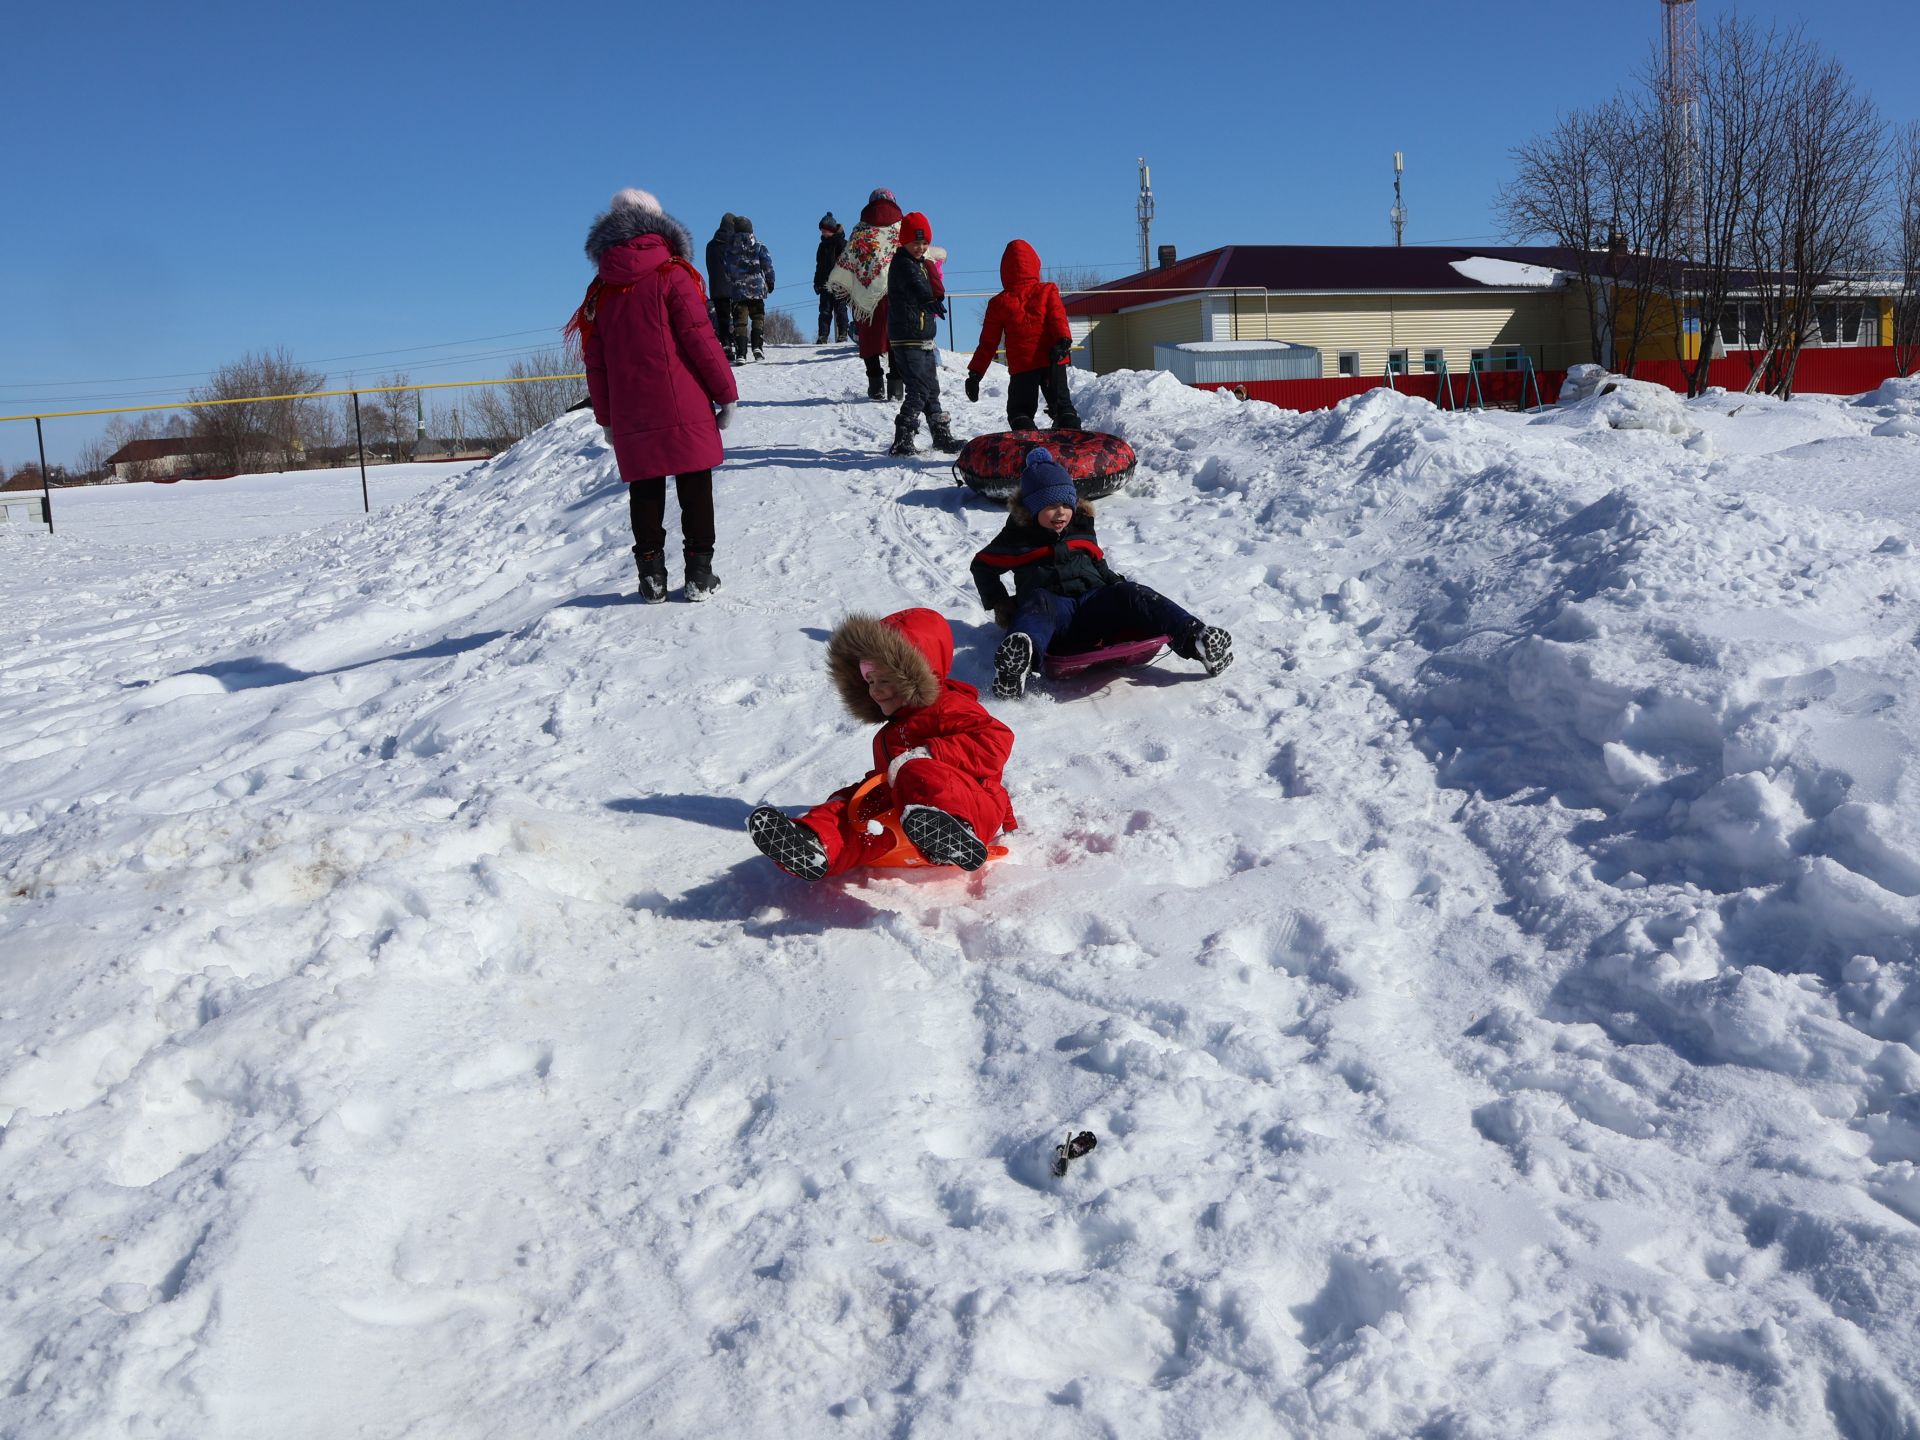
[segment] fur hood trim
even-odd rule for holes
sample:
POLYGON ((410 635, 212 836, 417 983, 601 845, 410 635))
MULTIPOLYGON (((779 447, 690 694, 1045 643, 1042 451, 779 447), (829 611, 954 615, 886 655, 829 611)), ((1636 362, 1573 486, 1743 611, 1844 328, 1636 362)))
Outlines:
POLYGON ((884 618, 851 613, 836 626, 827 644, 829 674, 848 711, 858 720, 879 725, 889 719, 875 703, 860 672, 861 661, 872 661, 893 678, 906 697, 901 710, 923 708, 938 699, 951 655, 951 632, 943 617, 929 610, 908 610, 884 618), (936 664, 944 637, 945 663, 936 664))
POLYGON ((656 234, 664 239, 671 254, 679 259, 692 260, 693 242, 687 228, 669 214, 632 205, 618 205, 595 218, 584 246, 587 257, 597 266, 607 252, 622 244, 647 234, 656 234))
MULTIPOLYGON (((1008 501, 1009 514, 1014 523, 1020 525, 1037 525, 1037 516, 1021 503, 1017 491, 1008 501)), ((1093 503, 1083 498, 1076 501, 1075 514, 1091 522, 1096 518, 1093 503)))

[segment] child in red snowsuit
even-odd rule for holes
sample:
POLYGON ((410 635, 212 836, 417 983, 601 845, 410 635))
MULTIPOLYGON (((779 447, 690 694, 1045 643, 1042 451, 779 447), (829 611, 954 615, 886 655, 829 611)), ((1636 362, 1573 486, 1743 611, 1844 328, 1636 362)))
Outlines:
POLYGON ((1007 366, 1011 374, 1007 400, 1009 430, 1033 429, 1040 399, 1045 401, 1052 429, 1079 429, 1081 422, 1073 406, 1067 379, 1072 334, 1058 286, 1041 280, 1041 263, 1036 251, 1025 241, 1017 238, 1008 244, 999 263, 1003 289, 987 305, 979 344, 969 364, 965 390, 970 403, 979 401, 980 383, 1004 338, 1007 366))
MULTIPOLYGON (((837 626, 828 643, 828 671, 849 711, 861 721, 884 722, 873 740, 873 774, 883 774, 901 818, 901 829, 926 862, 976 870, 987 860, 987 841, 1017 826, 1001 776, 1014 741, 1013 732, 979 705, 975 688, 950 678, 954 639, 948 622, 935 611, 917 607, 881 618, 852 614, 837 626)), ((766 805, 749 816, 749 833, 760 850, 792 874, 808 882, 845 872, 892 847, 892 836, 848 835, 844 819, 848 802, 856 787, 849 785, 795 820, 766 805)))

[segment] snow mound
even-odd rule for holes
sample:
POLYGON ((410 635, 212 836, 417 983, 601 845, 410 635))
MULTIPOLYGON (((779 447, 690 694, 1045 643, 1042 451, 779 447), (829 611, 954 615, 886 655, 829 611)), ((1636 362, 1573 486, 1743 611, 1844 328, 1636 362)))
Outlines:
POLYGON ((1684 399, 1664 386, 1611 374, 1592 374, 1600 367, 1584 367, 1571 401, 1563 390, 1560 406, 1548 416, 1554 422, 1577 427, 1649 432, 1675 437, 1688 449, 1702 455, 1711 454, 1712 442, 1703 429, 1689 414, 1684 399))

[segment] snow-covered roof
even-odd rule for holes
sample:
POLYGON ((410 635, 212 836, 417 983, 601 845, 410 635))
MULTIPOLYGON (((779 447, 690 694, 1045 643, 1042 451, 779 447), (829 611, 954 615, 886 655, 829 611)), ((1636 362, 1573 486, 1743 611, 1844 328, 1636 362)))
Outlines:
POLYGON ((1559 269, 1489 256, 1473 255, 1461 260, 1450 261, 1450 268, 1469 279, 1484 285, 1501 288, 1559 288, 1566 283, 1566 272, 1559 269))

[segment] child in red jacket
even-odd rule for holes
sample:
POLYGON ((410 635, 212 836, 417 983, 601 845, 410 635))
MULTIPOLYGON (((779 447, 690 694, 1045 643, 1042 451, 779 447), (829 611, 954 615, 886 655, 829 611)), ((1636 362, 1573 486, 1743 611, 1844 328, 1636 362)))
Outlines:
POLYGON ((1040 280, 1041 266, 1037 252, 1025 240, 1015 239, 1007 245, 1000 263, 1003 290, 988 303, 979 344, 969 365, 965 391, 970 403, 979 401, 980 382, 1005 337, 1006 364, 1011 374, 1007 400, 1009 430, 1033 429, 1039 400, 1044 397, 1052 429, 1079 429, 1081 424, 1070 395, 1067 378, 1072 333, 1057 285, 1040 280))
MULTIPOLYGON (((880 618, 852 614, 837 626, 828 643, 828 671, 850 712, 860 721, 884 722, 873 740, 873 775, 883 773, 908 840, 927 862, 976 871, 987 859, 987 841, 1017 826, 1001 776, 1013 743, 1013 732, 979 705, 975 688, 949 678, 954 646, 950 626, 938 612, 918 607, 880 618)), ((790 873, 809 882, 845 872, 891 848, 892 836, 847 833, 846 808, 856 788, 849 785, 795 820, 766 805, 749 816, 748 827, 755 846, 790 873)))

